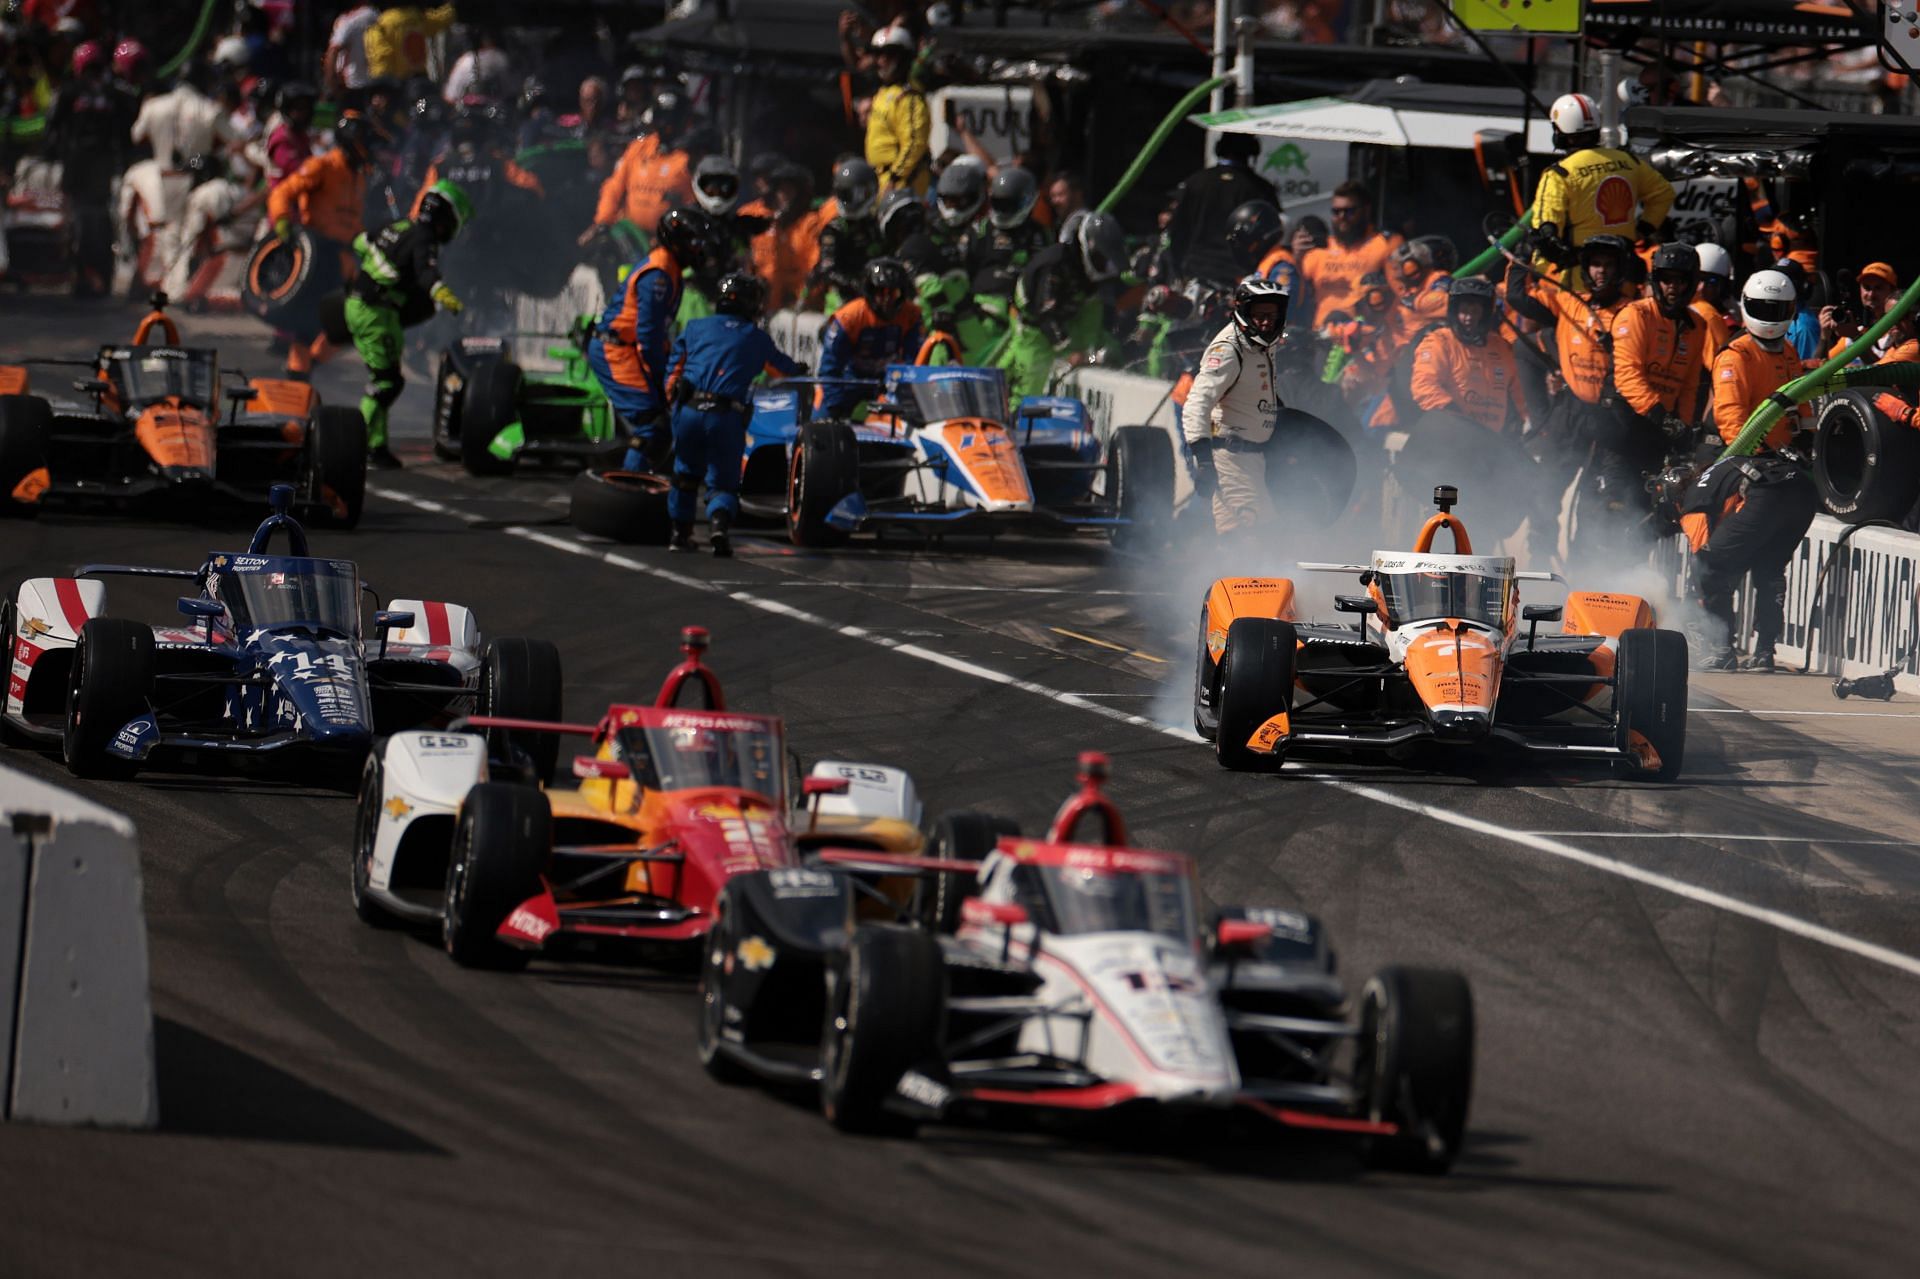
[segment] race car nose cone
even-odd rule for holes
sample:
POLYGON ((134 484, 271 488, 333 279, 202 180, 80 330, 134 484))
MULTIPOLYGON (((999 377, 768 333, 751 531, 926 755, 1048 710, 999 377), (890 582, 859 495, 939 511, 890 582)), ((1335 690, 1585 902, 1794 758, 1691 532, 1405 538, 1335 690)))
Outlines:
POLYGON ((1491 717, 1483 710, 1434 710, 1431 717, 1434 736, 1451 740, 1475 740, 1487 736, 1491 727, 1491 717))

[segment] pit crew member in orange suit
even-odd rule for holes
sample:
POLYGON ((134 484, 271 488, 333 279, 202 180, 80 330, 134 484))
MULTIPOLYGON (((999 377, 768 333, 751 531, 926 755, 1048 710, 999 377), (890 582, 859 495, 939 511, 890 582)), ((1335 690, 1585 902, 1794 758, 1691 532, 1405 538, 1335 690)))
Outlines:
POLYGON ((1613 324, 1614 382, 1620 401, 1615 430, 1600 442, 1598 465, 1603 494, 1609 509, 1626 510, 1644 496, 1646 476, 1658 471, 1665 451, 1696 446, 1700 385, 1704 367, 1705 330, 1690 309, 1698 275, 1698 253, 1690 244, 1661 244, 1654 257, 1650 296, 1634 301, 1620 312, 1613 324))
MULTIPOLYGON (((1714 424, 1722 441, 1731 444, 1754 411, 1768 397, 1804 372, 1796 350, 1785 339, 1797 307, 1797 293, 1790 279, 1779 271, 1763 270, 1749 278, 1741 296, 1743 329, 1713 361, 1711 382, 1714 424)), ((1763 441, 1769 449, 1785 449, 1797 427, 1811 424, 1811 406, 1804 405, 1782 417, 1763 441)))
MULTIPOLYGON (((378 133, 374 125, 356 112, 348 112, 335 124, 333 149, 310 158, 269 192, 266 211, 276 236, 287 239, 296 223, 306 228, 314 243, 316 271, 336 271, 340 284, 352 279, 358 264, 350 245, 361 231, 368 170, 378 133)), ((314 364, 332 354, 332 345, 322 333, 289 334, 285 368, 290 377, 306 381, 314 364)), ((317 280, 311 287, 321 295, 331 291, 331 281, 317 280)))
MULTIPOLYGON (((842 305, 831 317, 823 332, 818 374, 821 379, 843 379, 878 382, 889 364, 912 362, 922 343, 922 314, 913 297, 913 279, 905 265, 894 258, 878 258, 866 263, 862 296, 842 305)), ((860 385, 822 385, 816 388, 815 416, 845 416, 867 397, 860 385)))
POLYGON ((1387 274, 1392 253, 1401 238, 1375 229, 1372 222, 1372 196, 1359 182, 1347 181, 1335 188, 1329 208, 1334 228, 1326 246, 1309 250, 1300 262, 1300 275, 1305 281, 1312 308, 1313 328, 1321 328, 1335 311, 1352 311, 1362 278, 1373 273, 1387 274))
POLYGON ((1483 277, 1473 276, 1454 281, 1448 295, 1447 324, 1424 337, 1415 354, 1411 380, 1412 397, 1423 410, 1452 412, 1467 417, 1493 432, 1505 431, 1511 415, 1524 413, 1511 344, 1497 332, 1497 304, 1493 284, 1483 277))

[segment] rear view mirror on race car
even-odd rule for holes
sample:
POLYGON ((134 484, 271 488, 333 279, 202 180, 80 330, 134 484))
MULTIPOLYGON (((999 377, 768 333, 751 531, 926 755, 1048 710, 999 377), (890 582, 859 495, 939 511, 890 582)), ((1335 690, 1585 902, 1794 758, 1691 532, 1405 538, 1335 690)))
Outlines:
POLYGON ((227 399, 240 403, 252 403, 260 397, 259 388, 252 386, 228 388, 225 394, 227 399))
POLYGON ((1371 595, 1336 595, 1335 600, 1336 612, 1370 615, 1377 612, 1377 604, 1371 595))
POLYGON ((1022 905, 1010 902, 994 902, 975 897, 967 899, 962 905, 961 915, 963 923, 987 926, 1013 926, 1029 923, 1029 913, 1022 905))
POLYGON ((412 611, 382 610, 376 612, 373 619, 374 630, 381 632, 396 629, 405 630, 415 625, 415 615, 412 611))
POLYGON ((620 781, 630 780, 632 774, 630 767, 622 762, 590 756, 575 756, 572 765, 572 773, 577 779, 620 781))
POLYGON ((802 789, 804 794, 810 798, 823 795, 834 795, 846 793, 850 785, 849 780, 843 777, 809 777, 804 780, 802 789))
POLYGON ((1522 607, 1522 620, 1532 623, 1543 622, 1558 622, 1563 618, 1564 606, 1557 604, 1550 605, 1527 605, 1522 607))
POLYGON ((201 597, 179 597, 177 601, 178 612, 193 618, 213 618, 221 616, 225 611, 225 607, 220 601, 201 597))
POLYGON ((1216 948, 1222 951, 1251 950, 1267 942, 1273 935, 1273 928, 1265 923, 1243 919, 1223 918, 1217 922, 1215 932, 1216 948))

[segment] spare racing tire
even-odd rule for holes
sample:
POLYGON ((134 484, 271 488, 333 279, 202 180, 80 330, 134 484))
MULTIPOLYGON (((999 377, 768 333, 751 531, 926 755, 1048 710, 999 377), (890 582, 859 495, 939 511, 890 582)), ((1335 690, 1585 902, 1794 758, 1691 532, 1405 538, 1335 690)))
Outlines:
POLYGON ((272 326, 297 332, 317 322, 320 296, 312 288, 318 274, 316 247, 308 230, 296 224, 287 238, 270 237, 259 243, 248 263, 241 293, 243 308, 272 326))
POLYGON ((1408 426, 1408 441, 1393 460, 1393 474, 1402 493, 1423 499, 1440 484, 1459 485, 1465 476, 1473 486, 1470 507, 1475 547, 1490 550, 1514 534, 1528 513, 1530 501, 1516 499, 1539 492, 1544 480, 1539 463, 1527 452, 1518 436, 1491 431, 1464 415, 1443 411, 1427 412, 1408 426))
POLYGON ((670 540, 671 526, 667 500, 672 484, 663 476, 640 472, 587 470, 578 474, 573 481, 569 517, 576 530, 627 544, 663 546, 670 540))
POLYGON ((1340 432, 1323 419, 1294 408, 1282 408, 1276 416, 1274 433, 1266 448, 1267 485, 1278 519, 1323 528, 1337 520, 1346 510, 1354 488, 1357 466, 1354 450, 1340 432))
POLYGON ((1818 415, 1813 448, 1813 474, 1824 508, 1842 522, 1854 524, 1880 519, 1901 519, 1920 498, 1920 430, 1893 423, 1875 408, 1871 394, 1852 389, 1829 397, 1818 415))
POLYGON ((52 414, 49 402, 37 396, 25 395, 0 395, 0 516, 30 516, 38 511, 38 502, 16 500, 15 493, 30 476, 46 467, 47 442, 52 429, 52 414))

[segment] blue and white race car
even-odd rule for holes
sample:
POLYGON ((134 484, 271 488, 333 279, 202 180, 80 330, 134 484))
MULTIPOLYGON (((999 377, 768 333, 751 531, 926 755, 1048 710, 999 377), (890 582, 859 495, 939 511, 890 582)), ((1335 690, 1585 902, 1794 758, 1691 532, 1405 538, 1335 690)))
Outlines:
POLYGON ((1174 506, 1174 458, 1170 436, 1156 427, 1120 426, 1105 440, 1094 430, 1081 401, 1060 397, 1028 397, 1010 414, 1004 373, 990 367, 897 365, 889 368, 862 420, 810 420, 808 380, 798 378, 755 392, 740 497, 745 514, 782 521, 796 546, 833 546, 856 532, 903 526, 926 534, 1025 530, 1104 533, 1120 544, 1152 545, 1165 538, 1174 506))
POLYGON ((101 564, 83 566, 71 577, 29 579, 0 602, 0 629, 7 636, 11 668, 0 714, 0 736, 58 745, 69 769, 78 776, 127 777, 158 752, 297 753, 327 781, 354 780, 376 736, 407 728, 439 726, 462 714, 556 719, 562 707, 558 651, 546 641, 503 638, 484 643, 470 610, 444 602, 398 599, 372 614, 372 640, 363 633, 360 604, 367 587, 353 561, 309 556, 306 533, 288 512, 294 494, 290 486, 274 486, 271 513, 243 552, 214 553, 196 570, 101 564), (107 614, 105 576, 174 579, 195 583, 197 592, 177 599, 187 624, 165 628, 107 614), (269 550, 276 532, 286 535, 286 555, 269 550))

